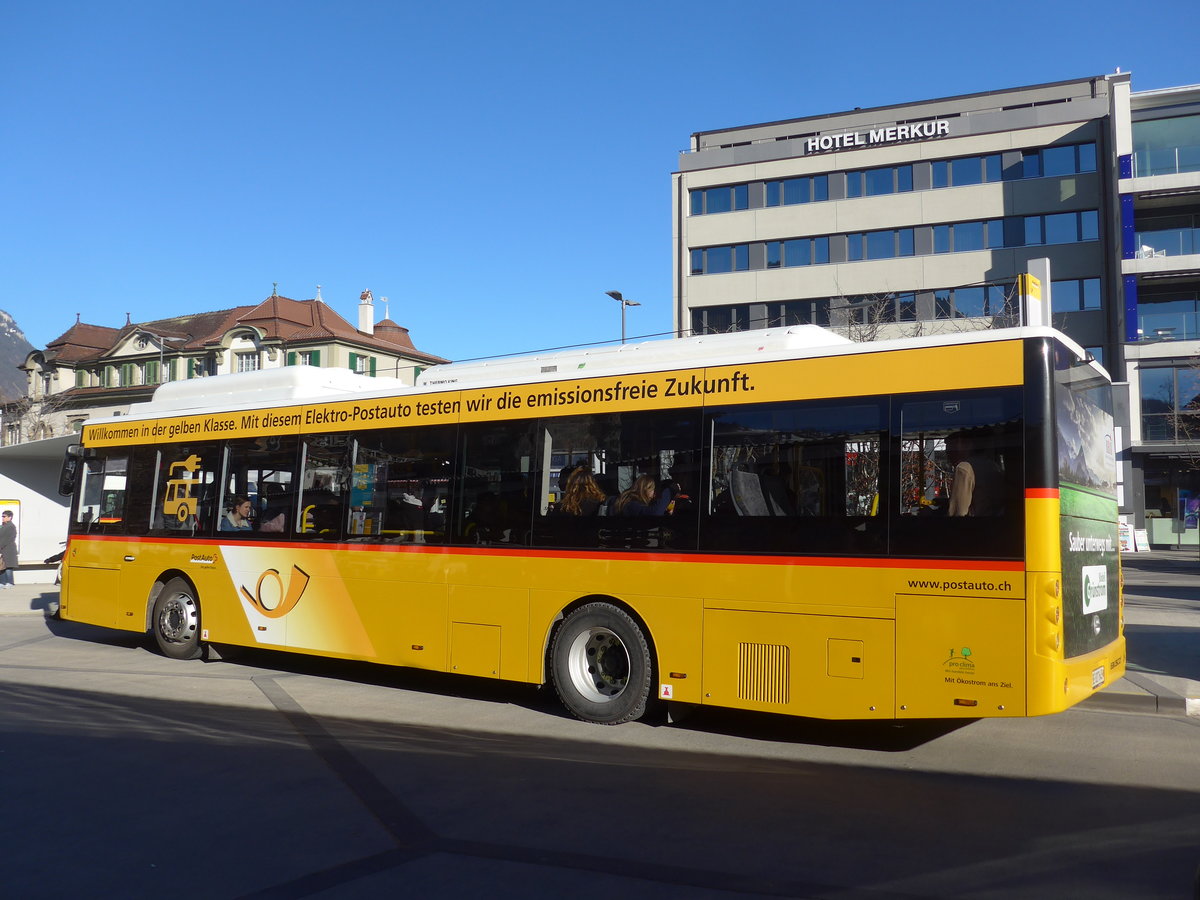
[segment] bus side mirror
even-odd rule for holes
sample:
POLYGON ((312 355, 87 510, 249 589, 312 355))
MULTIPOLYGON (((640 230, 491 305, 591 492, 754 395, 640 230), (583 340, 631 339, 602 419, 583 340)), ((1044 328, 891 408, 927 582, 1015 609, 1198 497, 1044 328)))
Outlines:
POLYGON ((73 495, 76 487, 79 465, 83 455, 83 447, 79 444, 72 444, 67 449, 60 473, 58 491, 61 496, 68 497, 73 495))

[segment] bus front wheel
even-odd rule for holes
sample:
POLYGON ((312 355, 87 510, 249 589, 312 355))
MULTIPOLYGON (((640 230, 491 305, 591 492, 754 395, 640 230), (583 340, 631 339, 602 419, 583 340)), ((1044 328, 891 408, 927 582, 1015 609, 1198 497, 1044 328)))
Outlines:
POLYGON ((176 659, 197 659, 201 654, 199 608, 194 589, 182 578, 172 578, 162 589, 155 602, 152 615, 154 636, 160 651, 166 656, 176 659))
POLYGON ((651 685, 652 662, 648 642, 640 626, 624 611, 609 603, 593 602, 574 610, 566 619, 556 633, 552 649, 552 675, 557 694, 570 712, 582 720, 600 724, 618 724, 638 719, 645 713, 651 685))

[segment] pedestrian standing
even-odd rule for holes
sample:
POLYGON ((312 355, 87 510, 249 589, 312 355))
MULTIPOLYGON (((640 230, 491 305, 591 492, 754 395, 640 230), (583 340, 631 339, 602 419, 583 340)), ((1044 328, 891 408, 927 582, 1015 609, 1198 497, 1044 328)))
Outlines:
POLYGON ((13 522, 13 514, 11 510, 4 510, 0 515, 0 560, 3 564, 3 569, 0 573, 0 589, 8 589, 14 586, 14 578, 13 573, 18 563, 17 539, 18 535, 17 529, 13 522))

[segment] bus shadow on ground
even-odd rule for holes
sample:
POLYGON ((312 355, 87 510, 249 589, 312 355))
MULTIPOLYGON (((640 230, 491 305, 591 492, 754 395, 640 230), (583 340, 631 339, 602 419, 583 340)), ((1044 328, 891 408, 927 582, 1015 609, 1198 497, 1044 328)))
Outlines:
MULTIPOLYGON (((978 720, 826 720, 671 703, 669 709, 653 706, 642 721, 647 725, 772 742, 892 752, 906 752, 958 730, 978 720)), ((348 660, 318 657, 272 649, 210 644, 205 664, 225 664, 275 674, 301 675, 493 704, 508 705, 560 718, 573 718, 559 702, 552 685, 542 686, 348 660)), ((157 653, 152 636, 49 618, 46 627, 60 638, 157 653)))
POLYGON ((672 712, 673 726, 695 731, 766 741, 887 752, 905 752, 938 739, 977 722, 977 718, 947 720, 826 720, 720 708, 692 707, 681 711, 677 717, 672 712))
MULTIPOLYGON (((669 710, 660 705, 652 707, 641 721, 646 725, 765 741, 890 752, 906 752, 974 723, 978 719, 893 721, 867 720, 833 721, 738 710, 671 704, 669 710)), ((307 675, 480 702, 509 705, 559 718, 574 719, 561 704, 551 684, 540 686, 461 675, 247 648, 221 646, 214 649, 223 661, 281 673, 307 675)))

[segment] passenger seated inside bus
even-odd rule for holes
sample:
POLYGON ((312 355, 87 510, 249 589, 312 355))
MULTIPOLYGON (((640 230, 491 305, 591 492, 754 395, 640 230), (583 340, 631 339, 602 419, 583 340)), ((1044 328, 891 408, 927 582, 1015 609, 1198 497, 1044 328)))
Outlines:
POLYGON ((668 481, 658 484, 653 476, 643 473, 637 477, 631 486, 612 501, 610 515, 630 517, 635 516, 664 516, 678 491, 678 485, 668 481))
POLYGON ((219 524, 219 531, 225 532, 250 531, 254 527, 250 515, 253 503, 243 495, 234 495, 230 500, 226 513, 221 518, 219 524))
POLYGON ((258 530, 262 532, 275 533, 285 532, 287 519, 286 513, 289 503, 290 494, 286 489, 284 485, 272 482, 266 482, 261 485, 263 508, 260 517, 258 530))
POLYGON ((946 436, 947 458, 953 469, 948 511, 949 516, 998 516, 1003 514, 1004 472, 993 456, 978 445, 978 440, 965 432, 957 432, 946 436))
POLYGON ((576 468, 569 475, 566 487, 556 508, 557 513, 576 516, 595 516, 607 500, 607 495, 597 481, 590 467, 584 465, 576 468))

